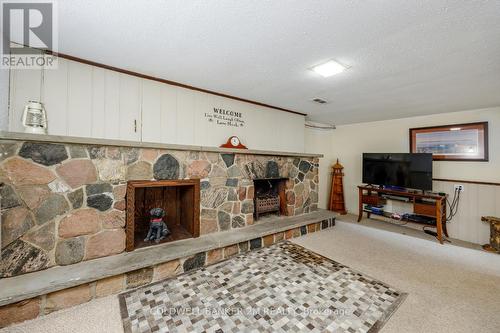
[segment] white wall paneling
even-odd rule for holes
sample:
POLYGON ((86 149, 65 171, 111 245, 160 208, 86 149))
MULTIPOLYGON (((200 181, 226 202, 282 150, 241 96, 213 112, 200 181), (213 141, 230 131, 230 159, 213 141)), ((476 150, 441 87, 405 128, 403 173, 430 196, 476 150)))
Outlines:
POLYGON ((105 115, 105 138, 110 139, 120 139, 120 132, 119 128, 120 120, 120 103, 119 105, 120 97, 120 74, 115 72, 105 71, 104 79, 105 81, 104 109, 105 115))
POLYGON ((68 93, 67 104, 67 132, 74 136, 89 137, 92 135, 92 118, 93 114, 92 109, 93 104, 92 101, 93 90, 92 81, 92 68, 87 65, 75 62, 69 62, 67 67, 68 73, 68 80, 67 89, 68 93))
POLYGON ((11 70, 11 87, 10 92, 11 96, 11 100, 9 116, 9 126, 10 130, 20 132, 24 131, 21 120, 24 107, 29 100, 40 100, 41 70, 11 70))
MULTIPOLYGON (((448 224, 448 230, 451 237, 479 244, 484 244, 489 242, 490 228, 488 224, 481 221, 481 216, 500 216, 500 186, 473 184, 463 184, 465 189, 461 196, 457 214, 448 224)), ((452 195, 454 191, 454 182, 447 182, 435 181, 433 185, 435 191, 442 191, 452 195)), ((459 181, 455 183, 461 184, 459 181)))
POLYGON ((140 141, 141 134, 140 133, 141 125, 140 121, 141 99, 141 88, 140 81, 137 77, 129 76, 131 75, 119 74, 119 135, 120 139, 136 141, 140 141))
POLYGON ((107 130, 106 126, 106 99, 105 101, 106 93, 106 71, 100 68, 94 67, 92 70, 92 95, 91 97, 92 101, 91 112, 91 137, 100 138, 105 138, 107 130))
POLYGON ((177 98, 177 115, 176 119, 177 129, 177 143, 191 142, 194 143, 194 134, 195 130, 194 126, 195 108, 195 102, 196 94, 194 91, 180 88, 176 88, 177 98))
MULTIPOLYGON (((153 121, 160 122, 161 126, 161 143, 179 143, 177 140, 177 133, 179 129, 177 127, 177 100, 176 87, 161 84, 161 115, 160 119, 153 119, 153 121)), ((147 128, 143 127, 143 133, 150 130, 147 128)), ((143 112, 143 117, 147 116, 145 112, 143 112)))
MULTIPOLYGON (((209 123, 205 119, 204 115, 205 111, 210 109, 211 104, 209 95, 205 93, 200 92, 196 92, 195 96, 194 115, 194 142, 198 145, 204 145, 205 138, 210 136, 211 131, 208 127, 209 123)), ((244 136, 244 134, 240 131, 240 135, 244 136)))
POLYGON ((24 129, 21 122, 24 107, 28 101, 32 100, 39 101, 41 96, 41 82, 42 78, 41 74, 41 70, 37 69, 31 70, 10 70, 9 95, 10 93, 9 113, 8 111, 9 116, 8 125, 9 130, 22 132, 24 129))
MULTIPOLYGON (((42 102, 44 103, 46 110, 50 110, 47 115, 48 121, 48 130, 49 134, 58 135, 68 135, 69 133, 68 119, 71 113, 68 110, 68 101, 69 81, 68 77, 70 72, 68 69, 69 63, 59 61, 57 70, 48 70, 44 71, 43 92, 42 102)), ((23 70, 27 72, 32 70, 23 70)), ((16 71, 21 73, 22 70, 16 71)))
MULTIPOLYGON (((435 115, 338 126, 336 130, 329 132, 322 132, 306 129, 306 144, 318 153, 323 153, 326 157, 320 165, 320 175, 327 178, 320 178, 320 205, 325 208, 329 192, 330 168, 337 157, 344 166, 344 185, 346 206, 349 212, 357 214, 358 196, 357 186, 362 183, 362 152, 398 152, 405 153, 409 152, 409 128, 418 127, 488 121, 489 125, 489 162, 434 161, 433 166, 433 177, 439 179, 452 179, 500 183, 500 108, 494 108, 474 110, 435 115)), ((489 215, 500 216, 500 186, 486 185, 463 184, 465 188, 460 204, 459 211, 449 226, 450 237, 481 244, 488 242, 489 228, 487 224, 480 221, 481 216, 489 215)), ((433 189, 437 191, 442 191, 451 195, 454 191, 453 187, 454 183, 435 181, 433 189)))
MULTIPOLYGON (((214 146, 218 146, 226 141, 231 135, 237 135, 248 148, 297 152, 304 152, 304 116, 294 114, 210 94, 144 79, 64 59, 59 59, 59 68, 55 70, 46 70, 42 89, 49 120, 49 134, 155 142, 214 146), (220 108, 242 113, 245 124, 240 127, 227 126, 208 121, 204 113, 213 113, 213 108, 220 108), (134 127, 134 121, 137 121, 137 133, 134 127)), ((14 70, 11 85, 11 97, 13 101, 11 108, 10 131, 23 131, 19 120, 24 106, 29 99, 39 99, 41 72, 28 70, 14 70)))
POLYGON ((162 95, 161 84, 153 81, 148 81, 144 80, 142 83, 142 140, 146 142, 162 142, 162 121, 158 121, 162 118, 162 95))

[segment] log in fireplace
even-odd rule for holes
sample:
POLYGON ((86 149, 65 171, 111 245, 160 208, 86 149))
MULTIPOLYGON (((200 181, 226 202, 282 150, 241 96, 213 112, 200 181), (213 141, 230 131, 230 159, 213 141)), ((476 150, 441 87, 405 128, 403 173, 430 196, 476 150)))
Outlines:
POLYGON ((260 216, 265 213, 274 213, 278 215, 287 215, 285 190, 287 178, 261 178, 259 179, 254 179, 255 197, 254 195, 255 220, 258 220, 260 216))
POLYGON ((131 251, 135 249, 156 244, 157 243, 144 240, 149 230, 149 211, 153 208, 161 208, 167 213, 163 219, 171 233, 164 239, 160 242, 162 243, 189 238, 198 237, 200 232, 199 220, 200 204, 200 183, 199 179, 190 179, 188 180, 139 181, 129 181, 127 187, 126 251, 131 251))

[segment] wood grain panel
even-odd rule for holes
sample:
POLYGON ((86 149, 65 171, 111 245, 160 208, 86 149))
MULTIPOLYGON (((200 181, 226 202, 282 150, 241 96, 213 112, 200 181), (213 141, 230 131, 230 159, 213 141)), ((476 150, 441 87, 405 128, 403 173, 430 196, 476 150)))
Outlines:
POLYGON ((130 181, 127 186, 127 234, 126 247, 127 251, 131 251, 139 246, 148 246, 150 244, 143 241, 149 227, 149 210, 158 207, 166 210, 166 216, 164 219, 172 233, 163 242, 199 236, 200 186, 199 178, 191 180, 144 181, 130 181), (134 200, 130 200, 133 196, 134 200))
POLYGON ((433 181, 446 182, 452 182, 458 184, 466 183, 467 184, 487 185, 498 186, 500 186, 500 183, 492 182, 477 181, 471 180, 464 180, 452 179, 448 179, 434 178, 433 181))
POLYGON ((435 205, 431 204, 415 203, 414 206, 414 212, 417 214, 434 217, 435 215, 435 209, 436 211, 435 205))
POLYGON ((126 251, 133 251, 135 248, 135 215, 136 217, 135 205, 136 197, 135 199, 136 189, 134 185, 128 182, 127 186, 127 190, 126 201, 127 205, 126 210, 126 251))

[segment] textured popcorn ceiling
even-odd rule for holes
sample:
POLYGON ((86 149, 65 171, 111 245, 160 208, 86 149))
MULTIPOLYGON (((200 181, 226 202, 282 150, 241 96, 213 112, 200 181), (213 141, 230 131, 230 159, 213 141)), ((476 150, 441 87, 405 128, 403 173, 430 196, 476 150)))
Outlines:
POLYGON ((442 1, 438 0, 386 1, 305 1, 301 0, 245 1, 194 1, 190 0, 166 1, 73 0, 59 2, 59 50, 63 53, 200 87, 307 113, 312 120, 342 124, 479 108, 500 105, 500 1, 442 1), (353 67, 347 72, 325 79, 307 69, 331 58, 353 67), (331 101, 325 105, 317 105, 309 101, 316 96, 331 101))

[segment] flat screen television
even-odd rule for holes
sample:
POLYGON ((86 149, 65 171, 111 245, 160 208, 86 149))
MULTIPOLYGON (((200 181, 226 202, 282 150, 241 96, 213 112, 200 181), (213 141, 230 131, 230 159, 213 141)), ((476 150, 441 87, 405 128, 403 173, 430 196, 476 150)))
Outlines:
POLYGON ((432 154, 428 153, 363 153, 363 183, 374 185, 392 186, 394 187, 427 190, 432 190, 432 154))

